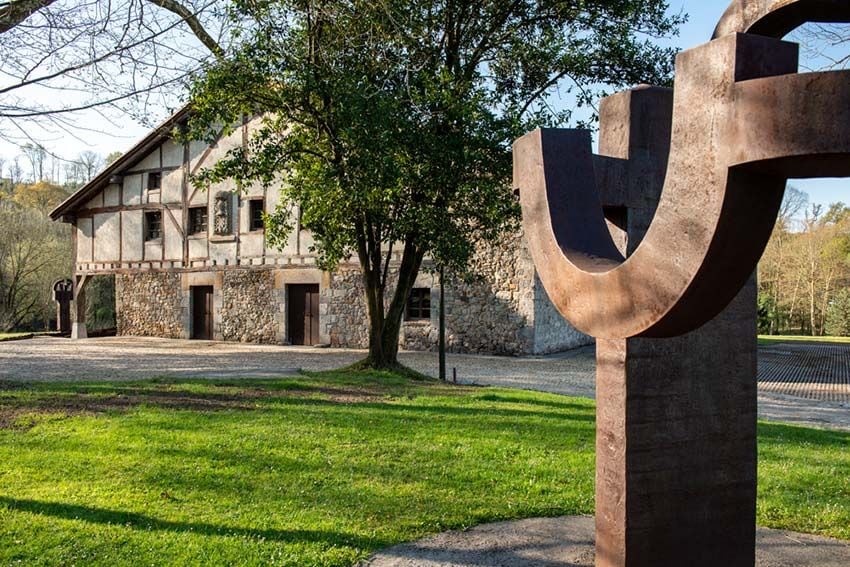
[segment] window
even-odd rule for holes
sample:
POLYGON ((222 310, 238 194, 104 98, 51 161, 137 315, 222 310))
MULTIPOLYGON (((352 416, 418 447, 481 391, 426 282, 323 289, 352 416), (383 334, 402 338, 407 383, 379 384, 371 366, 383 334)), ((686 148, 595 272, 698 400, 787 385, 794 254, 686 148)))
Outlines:
POLYGON ((414 288, 412 291, 406 307, 406 320, 430 320, 430 288, 414 288))
POLYGON ((200 207, 193 207, 189 209, 189 233, 194 234, 207 233, 208 229, 208 210, 206 206, 200 207))
POLYGON ((264 229, 263 215, 264 209, 264 199, 254 199, 249 201, 249 212, 250 216, 249 221, 249 231, 259 231, 264 229))
POLYGON ((158 190, 161 188, 162 174, 161 172, 149 172, 148 175, 147 189, 150 191, 158 190))
POLYGON ((150 212, 146 212, 144 217, 145 223, 145 241, 157 240, 162 237, 162 213, 159 211, 152 211, 150 212))

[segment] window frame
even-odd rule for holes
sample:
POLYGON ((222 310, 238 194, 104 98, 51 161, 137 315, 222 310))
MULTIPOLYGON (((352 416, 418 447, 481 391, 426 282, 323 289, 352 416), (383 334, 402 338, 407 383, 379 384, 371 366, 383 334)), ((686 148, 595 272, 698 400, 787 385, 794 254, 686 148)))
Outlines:
POLYGON ((153 171, 147 173, 147 184, 146 182, 147 191, 160 191, 162 186, 163 171, 153 171), (157 179, 158 182, 154 187, 152 183, 152 179, 157 179))
POLYGON ((208 234, 209 230, 209 208, 204 204, 203 206, 197 206, 189 207, 188 212, 188 234, 191 236, 208 234), (195 211, 201 211, 203 214, 203 218, 202 229, 196 224, 195 211))
POLYGON ((161 241, 163 236, 162 214, 162 210, 150 210, 144 212, 144 242, 150 242, 161 241), (157 218, 156 223, 158 226, 156 229, 156 235, 154 236, 152 230, 152 225, 151 218, 157 218))
POLYGON ((405 321, 430 321, 431 317, 431 288, 421 287, 412 289, 405 306, 405 321), (427 306, 422 305, 427 301, 427 306))
POLYGON ((265 227, 262 216, 265 211, 265 199, 261 197, 257 198, 253 198, 249 199, 248 214, 248 228, 249 232, 259 232, 264 231, 265 227), (255 208, 259 205, 259 211, 260 215, 259 220, 259 226, 255 226, 255 208))

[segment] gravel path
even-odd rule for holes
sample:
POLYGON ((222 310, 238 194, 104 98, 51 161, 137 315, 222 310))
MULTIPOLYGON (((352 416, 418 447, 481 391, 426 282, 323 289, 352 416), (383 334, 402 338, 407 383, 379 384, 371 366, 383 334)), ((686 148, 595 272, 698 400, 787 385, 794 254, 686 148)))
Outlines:
MULTIPOLYGON (((350 364, 364 357, 364 351, 345 349, 323 349, 234 343, 122 337, 99 338, 76 341, 60 338, 38 337, 29 340, 0 343, 0 380, 48 381, 61 380, 133 380, 159 376, 225 378, 254 377, 273 377, 296 374, 298 370, 327 370, 350 364)), ((850 401, 838 401, 830 387, 842 388, 847 371, 837 367, 843 364, 850 366, 850 345, 833 347, 846 350, 842 353, 802 350, 799 358, 786 354, 805 345, 782 344, 760 349, 759 418, 811 426, 850 430, 850 401), (812 372, 813 368, 831 368, 828 374, 812 372), (815 394, 829 390, 830 402, 815 394), (829 358, 830 365, 810 362, 829 358), (782 370, 780 378, 775 378, 774 369, 782 370), (775 384, 791 384, 784 390, 775 384)), ((594 397, 594 348, 586 347, 565 353, 542 357, 507 357, 449 354, 447 360, 449 376, 456 370, 458 382, 535 390, 584 397, 594 397)), ((405 352, 399 356, 404 364, 434 377, 438 372, 435 353, 405 352)))
MULTIPOLYGON (((361 563, 361 567, 578 567, 594 565, 594 519, 589 517, 561 517, 563 518, 532 519, 483 525, 461 532, 447 532, 415 542, 388 548, 361 563)), ((850 564, 850 542, 759 527, 756 538, 756 567, 845 567, 850 564)))

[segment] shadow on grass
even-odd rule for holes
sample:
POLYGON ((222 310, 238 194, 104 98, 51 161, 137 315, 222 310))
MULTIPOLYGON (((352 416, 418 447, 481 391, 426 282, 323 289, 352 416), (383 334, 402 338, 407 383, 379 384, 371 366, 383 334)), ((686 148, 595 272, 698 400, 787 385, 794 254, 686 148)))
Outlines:
POLYGON ((758 438, 760 443, 769 443, 773 445, 799 445, 803 443, 818 448, 838 448, 850 450, 850 432, 834 430, 816 429, 800 426, 760 421, 758 425, 758 438))
POLYGON ((82 521, 99 524, 113 525, 138 530, 154 530, 180 533, 188 532, 211 536, 232 536, 259 539, 284 543, 313 543, 328 546, 347 546, 368 550, 384 547, 393 543, 380 539, 368 538, 353 534, 328 531, 295 529, 291 530, 259 529, 225 526, 196 522, 180 522, 160 519, 142 514, 80 505, 13 498, 0 495, 0 507, 6 507, 11 510, 31 513, 54 518, 82 521))

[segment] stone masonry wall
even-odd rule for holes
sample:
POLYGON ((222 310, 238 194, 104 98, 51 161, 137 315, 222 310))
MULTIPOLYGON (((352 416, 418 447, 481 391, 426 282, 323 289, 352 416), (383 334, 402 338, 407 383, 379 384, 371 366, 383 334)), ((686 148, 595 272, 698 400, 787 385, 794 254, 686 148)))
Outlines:
MULTIPOLYGON (((519 355, 551 353, 589 343, 589 338, 572 328, 557 312, 539 282, 527 247, 520 233, 504 237, 500 244, 481 248, 473 260, 474 272, 479 275, 470 281, 455 279, 446 282, 446 328, 447 348, 453 352, 519 355)), ((322 290, 321 311, 323 330, 330 339, 331 347, 365 348, 368 344, 368 322, 359 267, 346 266, 334 273, 330 287, 322 290)), ((423 271, 414 287, 429 287, 431 291, 431 321, 405 321, 400 335, 400 347, 410 350, 435 350, 438 338, 439 287, 437 278, 423 271)), ((394 280, 391 275, 388 282, 391 294, 394 280)))
POLYGON ((481 275, 468 283, 457 279, 446 284, 446 323, 447 345, 451 351, 460 352, 503 354, 514 355, 532 353, 534 345, 534 267, 527 249, 523 244, 520 234, 505 235, 500 244, 482 247, 473 259, 473 272, 481 275))
POLYGON ((223 271, 221 295, 220 324, 221 340, 257 343, 279 343, 279 321, 276 315, 279 311, 282 300, 274 285, 274 273, 270 270, 254 270, 232 269, 223 271))
POLYGON ((117 335, 148 336, 171 338, 186 338, 188 334, 184 324, 183 297, 181 286, 181 275, 177 273, 153 272, 142 272, 135 274, 116 274, 115 279, 117 335))
POLYGON ((534 328, 534 354, 547 354, 559 352, 580 346, 588 345, 593 343, 593 339, 571 326, 558 311, 549 298, 538 276, 535 274, 535 305, 534 328))

